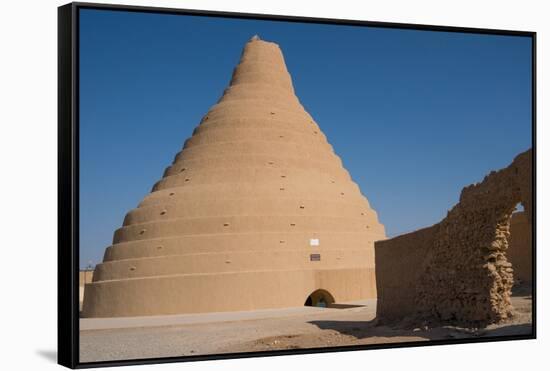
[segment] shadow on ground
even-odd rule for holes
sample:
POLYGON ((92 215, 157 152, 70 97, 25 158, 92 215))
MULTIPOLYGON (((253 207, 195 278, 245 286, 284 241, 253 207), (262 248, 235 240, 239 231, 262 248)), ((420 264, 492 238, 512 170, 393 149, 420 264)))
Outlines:
POLYGON ((533 330, 532 324, 513 324, 510 325, 492 329, 488 329, 482 330, 480 336, 500 336, 521 335, 528 335, 532 334, 533 330))
POLYGON ((520 335, 528 335, 532 333, 532 326, 530 323, 526 324, 502 324, 495 328, 475 329, 468 329, 450 326, 445 326, 430 328, 423 328, 419 327, 414 329, 401 327, 398 325, 394 327, 386 326, 376 326, 376 320, 368 321, 345 321, 315 320, 307 323, 313 324, 322 330, 332 330, 344 335, 353 337, 357 339, 364 339, 374 337, 382 337, 386 338, 397 337, 417 337, 429 340, 434 340, 501 336, 520 335))
POLYGON ((321 320, 316 320, 307 322, 323 330, 331 330, 343 335, 352 337, 358 340, 377 337, 392 338, 403 337, 408 338, 412 337, 427 340, 435 340, 459 338, 468 338, 521 335, 531 335, 533 331, 532 322, 532 285, 528 283, 521 283, 514 286, 512 290, 512 302, 515 312, 515 316, 506 322, 490 325, 485 328, 477 329, 471 329, 452 326, 424 327, 407 318, 394 324, 379 325, 376 319, 367 321, 321 320))
POLYGON ((354 308, 365 307, 365 305, 353 304, 342 304, 335 303, 328 305, 328 308, 339 309, 345 309, 354 308))

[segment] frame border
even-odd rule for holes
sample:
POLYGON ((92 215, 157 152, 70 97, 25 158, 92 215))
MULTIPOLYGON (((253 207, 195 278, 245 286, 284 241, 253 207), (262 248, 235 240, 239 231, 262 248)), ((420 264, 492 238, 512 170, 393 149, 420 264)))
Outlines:
POLYGON ((58 364, 74 369, 99 367, 167 363, 273 356, 411 347, 459 344, 471 344, 500 341, 536 339, 536 254, 537 250, 536 225, 537 206, 536 201, 536 115, 537 99, 536 72, 536 32, 450 26, 324 18, 216 11, 92 3, 74 2, 58 7, 58 318, 58 364), (533 183, 532 266, 533 281, 532 298, 532 334, 497 336, 469 339, 431 340, 427 342, 410 342, 299 349, 219 354, 105 361, 80 363, 79 357, 79 197, 79 9, 89 9, 115 11, 212 17, 339 25, 461 33, 468 33, 527 37, 531 38, 531 85, 533 171, 532 178, 533 183))
POLYGON ((78 271, 79 250, 78 221, 79 217, 78 192, 79 181, 77 169, 79 152, 77 147, 78 143, 78 85, 76 41, 78 38, 76 20, 77 7, 72 3, 58 8, 58 317, 58 363, 67 367, 74 368, 78 366, 79 342, 78 338, 79 334, 78 271))

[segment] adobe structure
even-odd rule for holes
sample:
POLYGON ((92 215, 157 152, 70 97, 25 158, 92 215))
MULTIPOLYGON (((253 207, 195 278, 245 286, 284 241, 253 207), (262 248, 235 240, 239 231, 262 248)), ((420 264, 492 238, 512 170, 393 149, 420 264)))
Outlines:
POLYGON ((92 283, 86 285, 82 316, 87 317, 107 317, 246 310, 328 304, 376 297, 374 261, 374 241, 385 238, 384 228, 357 185, 353 181, 317 124, 300 103, 294 92, 292 81, 278 45, 254 37, 246 45, 228 87, 219 101, 207 113, 164 174, 137 208, 128 212, 122 227, 114 233, 113 244, 106 249, 103 262, 96 267, 92 283))
POLYGON ((85 289, 85 285, 92 282, 93 278, 93 270, 91 269, 88 269, 84 270, 80 270, 79 273, 79 307, 82 308, 83 301, 85 289))
POLYGON ((507 258, 512 264, 515 283, 523 283, 528 284, 532 283, 532 226, 527 217, 526 212, 515 212, 512 216, 510 222, 510 233, 509 246, 507 252, 506 251, 507 258))
MULTIPOLYGON (((514 281, 514 270, 507 257, 510 234, 510 220, 518 202, 524 205, 524 237, 531 233, 532 217, 532 150, 519 154, 507 168, 488 174, 480 183, 466 187, 462 190, 459 203, 452 208, 440 223, 421 230, 376 243, 376 270, 378 297, 377 306, 377 316, 380 324, 407 319, 415 323, 448 323, 456 325, 479 327, 508 318, 514 312, 509 299, 514 281)), ((521 262, 525 268, 522 274, 531 276, 531 266, 521 262)), ((516 243, 515 251, 523 250, 531 256, 529 247, 523 247, 516 243)), ((518 223, 512 221, 512 229, 518 223)))

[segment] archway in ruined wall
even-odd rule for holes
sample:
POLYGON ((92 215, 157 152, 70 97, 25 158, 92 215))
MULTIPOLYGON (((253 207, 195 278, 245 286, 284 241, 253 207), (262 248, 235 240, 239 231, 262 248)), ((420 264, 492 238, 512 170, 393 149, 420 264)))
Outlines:
POLYGON ((416 299, 418 311, 423 317, 440 322, 448 322, 478 325, 482 325, 507 318, 513 313, 510 299, 513 282, 513 269, 506 256, 510 234, 510 220, 518 202, 523 204, 530 224, 532 219, 532 187, 531 150, 517 156, 511 165, 501 170, 492 172, 484 178, 482 182, 466 187, 462 190, 459 203, 449 211, 447 217, 437 225, 432 246, 422 267, 416 299))
POLYGON ((334 297, 327 290, 321 289, 316 290, 308 296, 304 304, 304 306, 327 307, 334 303, 335 301, 334 297))
POLYGON ((517 204, 523 204, 527 224, 532 224, 532 151, 529 150, 517 156, 508 167, 490 173, 479 183, 468 186, 462 190, 459 201, 438 224, 375 244, 377 293, 377 316, 381 323, 409 317, 417 322, 440 323, 479 327, 508 318, 513 312, 510 299, 513 282, 513 267, 506 257, 510 234, 510 221, 517 204))

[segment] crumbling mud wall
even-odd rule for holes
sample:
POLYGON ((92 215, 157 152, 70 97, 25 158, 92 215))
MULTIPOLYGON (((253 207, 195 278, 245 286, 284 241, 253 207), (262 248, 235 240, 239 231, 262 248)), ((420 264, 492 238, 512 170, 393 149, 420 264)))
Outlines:
POLYGON ((381 323, 398 320, 408 316, 419 322, 436 323, 448 323, 467 326, 482 326, 508 318, 512 313, 510 298, 513 281, 513 268, 506 256, 510 231, 510 218, 518 202, 523 204, 528 222, 532 223, 532 151, 528 150, 515 158, 511 165, 501 170, 492 172, 479 183, 465 187, 462 191, 459 203, 452 208, 441 222, 429 228, 384 241, 376 242, 375 246, 378 301, 377 316, 381 323))
POLYGON ((526 212, 517 212, 512 215, 510 226, 510 233, 511 231, 508 250, 506 254, 508 259, 512 264, 514 272, 514 282, 527 284, 532 282, 532 226, 529 222, 525 213, 526 212))
POLYGON ((395 321, 415 314, 416 310, 415 298, 417 284, 419 280, 421 271, 419 267, 423 264, 428 249, 433 243, 435 233, 437 225, 389 239, 375 242, 375 264, 377 284, 377 313, 384 313, 384 320, 395 321))

